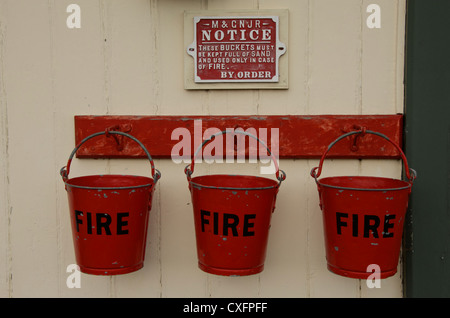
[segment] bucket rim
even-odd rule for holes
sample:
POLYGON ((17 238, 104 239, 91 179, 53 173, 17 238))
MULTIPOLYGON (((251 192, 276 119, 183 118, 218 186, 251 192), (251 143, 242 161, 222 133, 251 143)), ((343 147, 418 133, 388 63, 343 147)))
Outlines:
POLYGON ((369 176, 329 176, 331 177, 327 177, 316 180, 317 184, 323 187, 338 189, 342 190, 365 191, 395 191, 404 190, 412 188, 412 184, 407 182, 403 180, 385 177, 369 176), (369 178, 378 179, 393 180, 397 181, 402 182, 406 185, 404 186, 392 188, 360 188, 348 187, 332 185, 325 184, 320 182, 321 180, 330 179, 332 178, 369 178))
POLYGON ((102 174, 98 175, 87 175, 75 177, 65 180, 64 183, 67 186, 74 188, 86 189, 91 190, 120 190, 135 189, 149 187, 153 187, 156 183, 154 179, 146 176, 133 175, 113 174, 102 174), (151 180, 151 183, 141 184, 143 185, 126 186, 118 187, 98 186, 86 186, 76 185, 69 183, 71 181, 75 179, 83 178, 88 177, 104 177, 102 176, 125 177, 134 177, 143 178, 151 180))
POLYGON ((262 190, 278 188, 280 185, 280 183, 272 179, 267 178, 259 176, 248 175, 228 174, 214 174, 212 175, 208 175, 198 176, 193 178, 189 180, 189 184, 195 187, 211 189, 230 190, 246 190, 244 191, 253 190, 262 190), (214 177, 217 176, 230 176, 243 177, 261 179, 272 181, 277 183, 271 186, 257 187, 230 187, 210 186, 204 185, 197 183, 193 181, 197 178, 205 177, 209 178, 210 177, 214 177))

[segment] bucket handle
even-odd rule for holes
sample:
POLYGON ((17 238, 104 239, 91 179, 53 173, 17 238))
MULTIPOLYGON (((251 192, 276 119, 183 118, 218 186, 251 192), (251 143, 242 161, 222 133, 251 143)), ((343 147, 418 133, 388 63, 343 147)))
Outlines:
POLYGON ((74 149, 70 155, 68 161, 67 166, 62 167, 60 171, 60 175, 61 175, 64 182, 68 181, 68 177, 72 160, 74 156, 80 147, 87 141, 92 138, 102 135, 108 136, 110 134, 117 135, 121 135, 129 138, 136 142, 144 151, 148 158, 150 162, 151 166, 151 171, 155 184, 161 178, 161 173, 155 168, 153 160, 150 154, 144 145, 137 139, 131 135, 123 132, 117 131, 113 131, 105 130, 107 131, 95 133, 83 139, 74 149))
POLYGON ((225 134, 230 133, 237 133, 243 135, 245 135, 257 140, 261 144, 264 146, 270 155, 274 163, 276 170, 276 177, 279 181, 279 184, 286 179, 286 175, 284 171, 280 170, 276 159, 266 144, 257 137, 247 132, 243 131, 236 130, 232 131, 230 130, 226 130, 212 135, 207 139, 198 147, 194 154, 192 159, 192 163, 186 166, 184 171, 189 182, 191 180, 191 176, 194 171, 194 165, 195 159, 200 150, 204 147, 205 144, 211 141, 214 137, 225 134))
POLYGON ((410 184, 412 184, 417 176, 416 171, 408 167, 407 159, 401 148, 387 137, 386 135, 376 132, 369 130, 363 129, 361 130, 349 132, 339 137, 330 144, 327 149, 323 154, 319 162, 319 166, 312 169, 310 174, 318 183, 317 178, 320 176, 322 169, 323 162, 327 153, 337 142, 346 137, 356 134, 360 134, 364 135, 366 133, 376 135, 383 138, 388 141, 393 145, 394 145, 399 152, 403 161, 405 168, 406 176, 410 184))

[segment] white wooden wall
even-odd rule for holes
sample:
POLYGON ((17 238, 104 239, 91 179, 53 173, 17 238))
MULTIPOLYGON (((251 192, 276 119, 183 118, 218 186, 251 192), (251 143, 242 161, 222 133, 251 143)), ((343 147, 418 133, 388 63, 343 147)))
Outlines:
MULTIPOLYGON (((282 160, 280 166, 288 175, 278 195, 276 211, 273 216, 265 269, 261 274, 244 277, 224 277, 207 274, 197 268, 192 208, 183 165, 176 165, 170 160, 156 160, 155 165, 162 173, 151 212, 145 267, 134 273, 112 277, 81 274, 81 289, 68 289, 66 267, 75 262, 66 193, 59 174, 74 146, 73 115, 135 115, 362 114, 394 114, 403 112, 403 57, 405 0, 86 0, 0 0, 0 282, 0 297, 340 297, 402 297, 401 270, 393 277, 382 281, 381 289, 369 289, 364 281, 346 278, 330 273, 326 267, 322 220, 317 191, 309 172, 319 160, 282 160), (281 9, 289 9, 289 90, 260 90, 188 91, 183 88, 183 60, 185 52, 183 36, 183 14, 184 10, 241 9, 281 9), (366 27, 367 5, 375 3, 381 6, 381 30, 366 27), (81 29, 68 29, 66 8, 71 2, 81 6, 81 29)), ((401 163, 396 160, 334 160, 325 162, 324 175, 344 175, 355 174, 400 177, 401 163)), ((148 174, 148 163, 144 160, 73 160, 71 176, 114 172, 148 174)), ((196 175, 223 170, 244 174, 258 173, 258 165, 242 164, 221 166, 217 164, 196 166, 196 175)))

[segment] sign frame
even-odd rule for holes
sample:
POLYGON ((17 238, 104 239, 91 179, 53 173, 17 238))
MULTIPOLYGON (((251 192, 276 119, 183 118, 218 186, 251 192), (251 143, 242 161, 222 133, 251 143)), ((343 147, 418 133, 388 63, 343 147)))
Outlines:
POLYGON ((258 10, 224 11, 208 10, 206 11, 185 11, 184 16, 184 55, 185 77, 184 79, 185 89, 189 90, 196 89, 203 90, 216 89, 288 89, 288 10, 258 10), (216 80, 218 79, 195 81, 197 64, 196 49, 197 44, 195 31, 197 22, 201 19, 254 19, 260 18, 264 19, 271 18, 276 20, 275 44, 280 50, 276 49, 275 64, 277 78, 268 80, 252 80, 240 79, 216 80))

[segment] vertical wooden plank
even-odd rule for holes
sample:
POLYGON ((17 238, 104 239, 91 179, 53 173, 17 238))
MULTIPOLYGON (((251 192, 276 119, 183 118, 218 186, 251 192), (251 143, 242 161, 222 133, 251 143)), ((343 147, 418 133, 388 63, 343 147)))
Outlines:
POLYGON ((11 287, 11 296, 29 297, 45 295, 56 296, 57 276, 48 274, 57 271, 56 256, 56 244, 54 238, 56 231, 54 208, 55 185, 52 179, 54 163, 52 154, 53 124, 53 116, 51 96, 52 83, 51 64, 51 44, 48 5, 43 1, 30 2, 26 1, 9 1, 6 22, 7 30, 3 44, 3 78, 5 82, 3 87, 8 105, 8 134, 10 209, 11 287), (38 15, 42 19, 35 19, 38 15))
MULTIPOLYGON (((161 269, 162 297, 208 297, 206 274, 198 268, 193 214, 190 194, 186 177, 183 171, 185 164, 175 164, 169 160, 160 160, 161 171, 165 171, 160 181, 161 219, 161 269)), ((198 173, 202 174, 203 168, 199 167, 198 173)))
MULTIPOLYGON (((161 171, 164 171, 160 181, 161 221, 161 279, 162 297, 208 297, 206 274, 197 267, 197 259, 192 206, 186 178, 183 170, 186 163, 176 164, 170 160, 160 160, 161 171)), ((187 46, 193 38, 183 41, 184 27, 184 11, 207 9, 207 2, 200 0, 187 2, 178 0, 179 1, 158 1, 152 17, 158 19, 156 33, 157 59, 152 66, 158 68, 159 77, 155 83, 159 87, 158 96, 162 106, 158 109, 158 114, 182 115, 197 114, 208 114, 208 93, 202 91, 194 92, 184 90, 184 76, 183 57, 187 46)))
MULTIPOLYGON (((361 60, 362 56, 361 45, 361 6, 362 2, 354 0, 336 1, 309 1, 309 19, 308 98, 308 113, 313 114, 325 113, 356 114, 361 114, 361 60)), ((359 297, 359 281, 335 275, 327 270, 326 265, 323 233, 322 214, 318 206, 318 194, 309 193, 308 197, 316 202, 309 206, 307 217, 308 221, 308 280, 310 297, 359 297)), ((338 174, 346 175, 357 174, 359 170, 359 163, 354 160, 343 161, 335 160, 329 160, 324 172, 328 175, 338 174)), ((316 161, 309 161, 310 168, 317 166, 316 161)))
MULTIPOLYGON (((189 39, 183 40, 184 30, 185 26, 183 22, 184 18, 184 11, 195 10, 202 10, 205 1, 199 0, 186 1, 180 0, 174 1, 157 1, 158 8, 157 41, 158 60, 154 66, 158 68, 159 77, 155 83, 159 88, 159 99, 161 106, 158 114, 165 115, 178 115, 205 114, 206 106, 202 103, 206 102, 206 98, 207 92, 202 91, 196 92, 188 91, 184 89, 184 59, 182 58, 186 53, 187 46, 192 42, 193 38, 189 39)), ((193 27, 188 29, 193 33, 193 27)))
POLYGON ((309 189, 312 185, 309 175, 304 173, 308 169, 307 160, 280 160, 280 168, 287 173, 287 178, 281 185, 277 195, 276 208, 272 216, 265 268, 260 280, 261 290, 259 296, 264 297, 308 297, 308 243, 307 245, 309 227, 307 216, 309 189))
MULTIPOLYGON (((362 83, 362 113, 373 113, 375 109, 379 114, 388 113, 403 113, 403 75, 404 27, 405 1, 379 1, 375 4, 379 5, 381 24, 380 28, 369 28, 367 24, 367 18, 376 11, 367 11, 372 2, 363 0, 363 34, 362 83)), ((366 281, 361 281, 361 297, 402 297, 402 263, 399 259, 398 273, 392 277, 381 281, 381 288, 368 288, 366 281), (401 286, 396 288, 393 286, 401 286)), ((401 179, 402 162, 398 160, 385 160, 381 161, 365 160, 361 162, 361 174, 401 179)))
POLYGON ((362 8, 363 25, 362 30, 362 80, 361 84, 362 88, 362 113, 369 114, 390 114, 403 111, 399 108, 398 101, 402 107, 402 100, 397 100, 399 93, 403 92, 401 79, 403 72, 398 67, 398 63, 403 66, 403 60, 400 60, 398 55, 402 49, 403 41, 400 41, 398 34, 400 27, 398 17, 398 9, 399 3, 405 1, 395 1, 383 0, 376 3, 379 7, 381 26, 372 28, 368 27, 367 22, 377 11, 372 11, 366 12, 369 6, 374 4, 373 1, 364 0, 362 8))
POLYGON ((397 0, 397 32, 396 47, 397 45, 396 54, 396 108, 395 112, 404 114, 405 110, 405 86, 404 82, 405 74, 405 56, 406 30, 406 14, 407 0, 397 0))
POLYGON ((106 2, 109 37, 107 40, 110 52, 109 66, 110 82, 110 107, 109 112, 112 114, 119 114, 123 112, 124 104, 128 114, 156 113, 156 106, 153 102, 153 91, 152 86, 156 80, 152 76, 152 66, 156 61, 153 60, 152 51, 154 44, 154 32, 151 18, 155 18, 151 11, 151 2, 145 0, 129 2, 131 1, 121 0, 123 1, 106 2))
MULTIPOLYGON (((155 28, 156 22, 151 20, 157 17, 157 7, 154 2, 144 1, 116 1, 104 3, 107 5, 108 37, 110 56, 108 63, 110 88, 109 113, 121 113, 126 105, 127 113, 135 113, 140 114, 157 112, 159 103, 152 100, 155 92, 152 86, 158 81, 153 76, 152 65, 156 65, 155 54, 155 28)), ((120 276, 112 277, 114 295, 121 297, 159 297, 161 293, 160 276, 160 214, 159 187, 157 186, 150 214, 148 229, 146 256, 146 261, 143 269, 124 277, 120 276)), ((150 164, 147 159, 132 163, 128 160, 114 160, 109 163, 109 173, 129 174, 149 176, 149 168, 150 164)))
MULTIPOLYGON (((257 102, 258 106, 258 113, 267 115, 278 114, 285 114, 294 115, 307 114, 308 65, 309 53, 308 41, 309 31, 309 13, 308 8, 309 4, 309 0, 285 0, 281 1, 273 0, 259 0, 259 9, 263 10, 278 9, 288 9, 290 18, 286 21, 288 34, 284 36, 288 38, 288 44, 287 53, 279 59, 289 59, 289 79, 290 87, 287 91, 267 90, 260 90, 257 102)), ((284 35, 280 32, 281 37, 284 35)), ((282 43, 285 40, 281 39, 282 43)))
POLYGON ((4 74, 5 62, 3 57, 5 53, 6 29, 8 7, 6 2, 1 2, 0 5, 0 159, 0 174, 1 178, 0 183, 0 234, 1 232, 0 241, 0 297, 7 298, 10 293, 10 262, 9 224, 10 202, 9 181, 9 161, 8 146, 9 140, 8 133, 8 109, 4 74))
POLYGON ((361 1, 351 0, 336 1, 316 0, 310 2, 311 17, 310 24, 310 34, 309 38, 310 44, 309 75, 309 114, 327 113, 352 114, 360 114, 360 71, 361 49, 361 1))
MULTIPOLYGON (((107 25, 105 20, 104 3, 95 1, 83 0, 77 2, 81 9, 81 29, 69 29, 66 25, 66 20, 69 15, 66 10, 71 1, 51 1, 51 11, 53 48, 52 46, 53 87, 52 104, 54 116, 53 132, 54 136, 52 141, 55 164, 53 168, 55 177, 56 189, 56 213, 57 231, 56 235, 58 258, 58 297, 106 297, 113 294, 109 277, 81 274, 81 288, 75 288, 69 289, 65 283, 70 274, 66 272, 67 265, 75 264, 75 257, 67 196, 63 183, 59 174, 59 169, 66 165, 70 153, 75 146, 73 141, 74 135, 73 116, 80 113, 89 114, 101 114, 108 113, 109 98, 108 47, 107 25)), ((74 159, 71 168, 70 177, 93 174, 109 173, 108 160, 88 160, 84 161, 74 159)))

